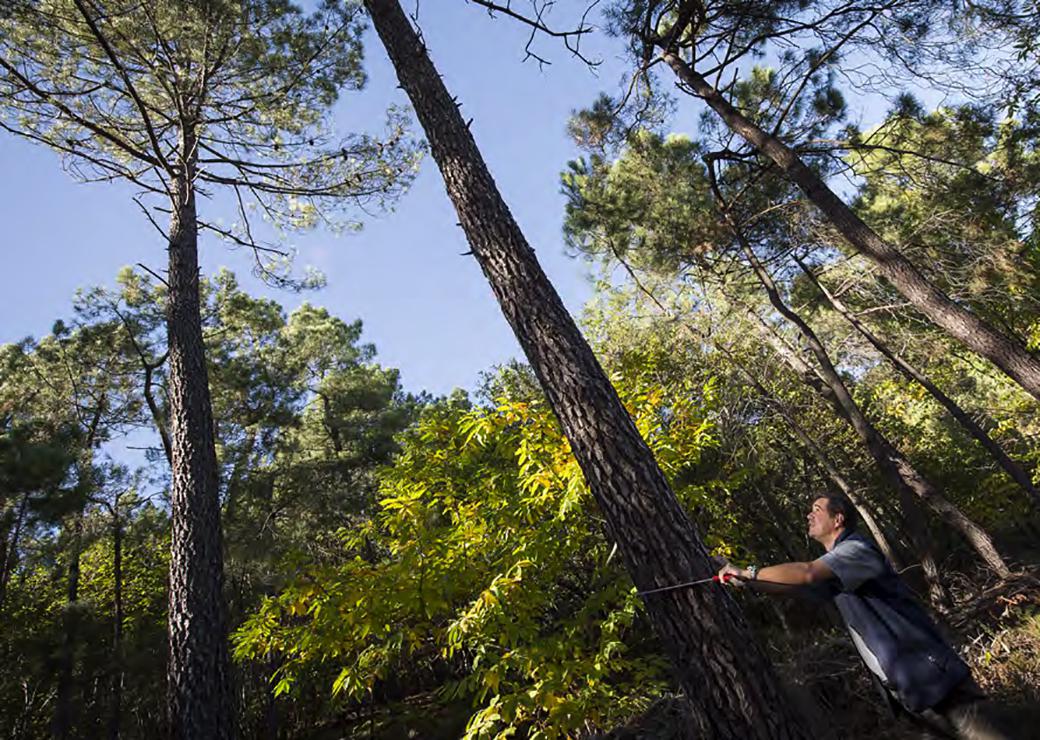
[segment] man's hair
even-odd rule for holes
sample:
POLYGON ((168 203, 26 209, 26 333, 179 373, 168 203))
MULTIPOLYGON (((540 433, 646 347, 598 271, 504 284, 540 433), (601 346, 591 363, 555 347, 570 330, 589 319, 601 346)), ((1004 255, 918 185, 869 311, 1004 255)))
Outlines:
POLYGON ((826 506, 829 514, 834 517, 840 513, 843 517, 844 527, 846 531, 852 531, 856 529, 859 517, 855 507, 849 499, 841 494, 830 492, 825 492, 820 494, 817 498, 824 498, 827 502, 826 506))

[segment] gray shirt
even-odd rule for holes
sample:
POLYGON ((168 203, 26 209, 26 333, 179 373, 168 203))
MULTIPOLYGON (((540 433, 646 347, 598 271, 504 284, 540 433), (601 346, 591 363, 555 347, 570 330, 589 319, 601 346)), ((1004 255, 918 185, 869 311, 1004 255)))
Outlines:
POLYGON ((865 582, 884 575, 886 562, 879 550, 866 540, 857 538, 845 538, 835 544, 832 549, 818 559, 825 564, 841 582, 842 590, 846 592, 856 592, 865 582))

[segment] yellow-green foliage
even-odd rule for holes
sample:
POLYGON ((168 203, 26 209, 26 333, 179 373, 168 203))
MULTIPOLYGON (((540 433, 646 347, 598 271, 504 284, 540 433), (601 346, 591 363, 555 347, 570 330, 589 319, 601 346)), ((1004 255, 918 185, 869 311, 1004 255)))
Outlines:
MULTIPOLYGON (((238 658, 262 656, 273 650, 285 658, 275 691, 292 692, 295 679, 316 666, 332 663, 340 669, 329 692, 342 701, 360 700, 382 680, 408 681, 424 665, 440 664, 454 678, 437 686, 443 700, 473 699, 467 738, 505 737, 522 728, 528 737, 566 737, 586 728, 605 728, 647 706, 669 684, 664 666, 649 646, 641 603, 602 532, 598 515, 579 468, 548 407, 538 398, 499 398, 493 408, 472 408, 468 403, 448 402, 429 408, 416 428, 403 435, 401 456, 382 476, 379 514, 364 528, 343 533, 346 548, 356 556, 341 567, 308 573, 262 606, 235 635, 238 658)), ((711 389, 650 383, 651 372, 617 377, 626 405, 668 473, 696 461, 712 440, 702 405, 711 389)), ((690 486, 680 494, 689 502, 711 506, 709 491, 690 486)))

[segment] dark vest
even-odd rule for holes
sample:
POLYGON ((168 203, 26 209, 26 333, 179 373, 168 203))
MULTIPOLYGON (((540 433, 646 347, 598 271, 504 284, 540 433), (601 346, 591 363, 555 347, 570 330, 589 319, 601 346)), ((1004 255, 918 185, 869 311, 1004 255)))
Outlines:
POLYGON ((872 541, 855 532, 844 532, 838 540, 855 539, 866 543, 877 552, 884 564, 883 574, 865 582, 853 592, 842 591, 837 578, 830 582, 830 594, 847 626, 854 630, 877 658, 886 678, 886 687, 910 711, 917 712, 936 705, 970 674, 969 668, 949 645, 911 591, 903 582, 872 541))

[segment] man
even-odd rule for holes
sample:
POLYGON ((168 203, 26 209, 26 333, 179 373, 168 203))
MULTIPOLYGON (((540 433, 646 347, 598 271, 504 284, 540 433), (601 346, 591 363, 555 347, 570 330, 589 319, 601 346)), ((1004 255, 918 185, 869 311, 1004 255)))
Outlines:
POLYGON ((852 504, 842 496, 826 493, 815 500, 808 515, 808 534, 825 548, 825 555, 811 562, 790 562, 767 567, 740 569, 727 563, 718 571, 723 583, 735 586, 750 585, 758 590, 770 592, 792 591, 791 587, 805 587, 833 599, 864 662, 883 689, 883 693, 921 723, 945 736, 975 740, 1003 740, 1007 737, 980 715, 980 700, 984 697, 971 677, 970 670, 939 633, 938 629, 874 543, 854 530, 858 518, 852 504))

